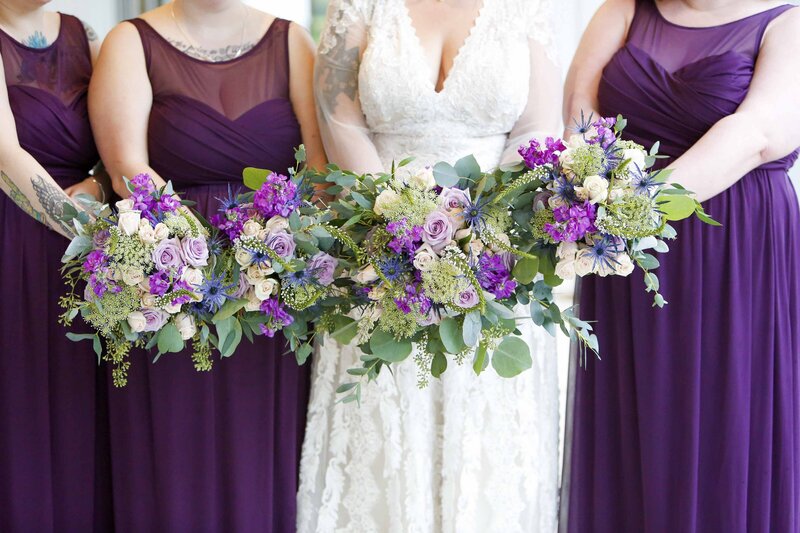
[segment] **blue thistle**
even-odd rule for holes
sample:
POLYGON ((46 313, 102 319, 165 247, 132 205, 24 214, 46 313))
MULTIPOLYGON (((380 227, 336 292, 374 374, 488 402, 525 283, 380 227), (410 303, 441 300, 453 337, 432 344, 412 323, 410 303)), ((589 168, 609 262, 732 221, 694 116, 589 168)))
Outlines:
POLYGON ((580 121, 573 119, 575 126, 570 129, 581 135, 584 135, 590 132, 593 124, 593 113, 591 113, 587 119, 584 112, 585 111, 581 111, 580 121))
POLYGON ((643 170, 637 164, 632 167, 633 176, 632 181, 634 192, 639 195, 644 195, 651 196, 663 185, 655 180, 658 175, 658 172, 651 173, 643 170))
POLYGON ((223 253, 225 245, 223 236, 218 230, 214 230, 208 242, 208 246, 209 254, 213 257, 219 257, 223 253))
POLYGON ((394 282, 405 274, 410 271, 408 262, 403 259, 405 258, 393 256, 395 257, 389 257, 383 258, 378 261, 378 267, 389 282, 394 282))
POLYGON ((198 292, 203 296, 202 303, 204 311, 215 313, 225 304, 225 302, 232 297, 228 294, 234 287, 234 285, 225 285, 224 275, 214 275, 206 279, 202 285, 198 288, 198 292))
POLYGON ((601 269, 612 271, 616 270, 615 265, 620 265, 616 258, 623 251, 620 240, 610 236, 604 236, 601 238, 597 238, 592 245, 587 248, 593 261, 593 270, 597 271, 601 269))
POLYGON ((471 227, 478 232, 482 231, 485 226, 485 209, 489 203, 489 199, 483 199, 479 198, 465 207, 460 216, 462 216, 467 225, 471 227))
POLYGON ((239 202, 240 187, 233 191, 230 184, 228 184, 228 188, 227 195, 223 197, 218 197, 214 198, 220 203, 219 211, 224 213, 224 212, 238 208, 241 204, 240 200, 239 202))
POLYGON ((577 203, 578 199, 575 189, 574 183, 565 176, 561 175, 556 177, 550 187, 556 198, 570 205, 577 203))

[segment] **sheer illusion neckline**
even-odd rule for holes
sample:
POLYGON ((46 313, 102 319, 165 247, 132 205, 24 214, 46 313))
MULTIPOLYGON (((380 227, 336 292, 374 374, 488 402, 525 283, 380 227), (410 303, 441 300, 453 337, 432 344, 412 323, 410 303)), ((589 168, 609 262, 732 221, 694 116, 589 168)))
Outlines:
POLYGON ((59 29, 56 38, 48 46, 39 48, 40 47, 31 47, 21 42, 17 39, 1 28, 0 27, 0 32, 15 44, 25 50, 32 52, 45 52, 49 51, 59 43, 64 33, 64 15, 60 12, 56 12, 59 16, 59 29))
POLYGON ((139 18, 150 31, 169 48, 173 50, 178 54, 192 61, 205 65, 224 65, 234 63, 243 59, 256 52, 265 43, 275 27, 279 17, 274 17, 268 28, 262 36, 251 49, 234 58, 216 62, 203 60, 190 55, 175 46, 165 37, 159 32, 146 20, 139 18))
MULTIPOLYGON (((468 48, 484 16, 488 3, 492 0, 482 0, 481 6, 470 28, 469 32, 461 44, 453 58, 451 68, 444 74, 441 89, 437 89, 438 81, 438 72, 435 82, 431 82, 429 77, 425 78, 427 82, 434 94, 439 95, 443 94, 446 90, 452 77, 457 74, 457 70, 462 57, 468 48)), ((418 32, 406 0, 398 0, 402 6, 402 10, 407 27, 412 35, 416 45, 416 49, 424 62, 427 63, 426 51, 418 32)), ((444 60, 443 55, 441 59, 443 66, 444 60)))
POLYGON ((784 4, 755 13, 729 22, 707 26, 687 26, 675 23, 666 18, 661 11, 656 1, 652 1, 652 5, 654 10, 659 19, 666 24, 675 28, 685 30, 709 30, 718 29, 726 27, 767 14, 779 9, 782 9, 788 6, 794 6, 791 4, 784 4))

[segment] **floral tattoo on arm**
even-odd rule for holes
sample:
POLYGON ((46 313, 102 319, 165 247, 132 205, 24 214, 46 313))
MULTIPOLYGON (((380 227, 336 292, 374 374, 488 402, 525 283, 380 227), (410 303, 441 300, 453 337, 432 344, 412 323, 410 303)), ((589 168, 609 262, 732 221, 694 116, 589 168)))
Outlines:
POLYGON ((37 175, 31 179, 31 183, 41 206, 52 223, 58 224, 59 228, 63 230, 68 235, 74 235, 73 230, 62 221, 63 213, 63 204, 70 201, 69 197, 59 188, 48 182, 41 176, 37 175))
POLYGON ((0 171, 0 178, 5 186, 7 193, 11 200, 27 214, 39 222, 49 227, 51 227, 45 215, 41 212, 36 210, 33 206, 30 201, 19 188, 10 178, 5 172, 0 171))
POLYGON ((337 104, 337 100, 340 94, 344 95, 351 101, 355 103, 358 91, 358 71, 360 63, 360 50, 358 46, 348 48, 345 38, 340 38, 335 46, 321 58, 320 65, 317 69, 316 76, 316 82, 319 88, 321 96, 331 111, 335 111, 337 104))

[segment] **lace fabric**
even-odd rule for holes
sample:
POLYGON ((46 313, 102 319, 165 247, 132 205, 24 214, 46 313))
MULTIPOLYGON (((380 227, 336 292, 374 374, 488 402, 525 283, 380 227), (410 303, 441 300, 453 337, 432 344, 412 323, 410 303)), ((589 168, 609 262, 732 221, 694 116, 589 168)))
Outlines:
MULTIPOLYGON (((410 359, 365 388, 361 406, 337 403, 336 387, 353 379, 345 371, 360 364, 358 349, 338 345, 330 338, 317 348, 298 496, 298 529, 301 533, 345 531, 372 532, 548 532, 556 529, 558 453, 558 393, 554 339, 526 324, 522 330, 534 356, 534 368, 513 380, 501 379, 490 370, 478 378, 468 363, 461 366, 452 361, 442 380, 432 380, 426 388, 419 389, 417 366, 410 359)), ((531 138, 556 134, 560 127, 560 71, 553 60, 552 37, 546 2, 486 0, 473 29, 457 57, 442 91, 438 93, 424 73, 423 52, 402 0, 338 0, 330 5, 328 24, 321 41, 317 70, 317 93, 323 137, 330 159, 343 167, 362 172, 384 171, 395 161, 414 156, 413 167, 475 154, 485 169, 518 158, 517 147, 531 138)))

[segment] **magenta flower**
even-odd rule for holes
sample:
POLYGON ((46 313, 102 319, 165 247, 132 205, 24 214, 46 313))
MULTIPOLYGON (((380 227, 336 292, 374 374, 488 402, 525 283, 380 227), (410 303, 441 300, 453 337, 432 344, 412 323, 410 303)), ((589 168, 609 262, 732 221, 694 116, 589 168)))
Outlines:
POLYGON ((594 224, 596 219, 596 206, 587 201, 583 203, 571 206, 566 204, 558 207, 553 210, 556 224, 547 223, 543 229, 557 242, 576 242, 582 239, 589 233, 597 231, 594 224))
POLYGON ((285 327, 290 325, 294 322, 294 318, 286 311, 284 306, 275 296, 270 299, 263 301, 260 307, 260 311, 266 315, 267 319, 266 323, 260 325, 261 332, 266 336, 272 338, 279 331, 285 327))
POLYGON ((544 147, 537 139, 532 139, 527 147, 524 146, 519 149, 519 153, 522 157, 528 167, 532 169, 545 165, 558 165, 560 153, 567 149, 561 139, 556 139, 547 136, 544 147))
POLYGON ((255 207, 262 216, 267 219, 271 218, 275 216, 287 217, 300 206, 300 199, 298 193, 297 187, 287 176, 279 174, 273 173, 267 177, 265 182, 255 194, 253 203, 255 207))

